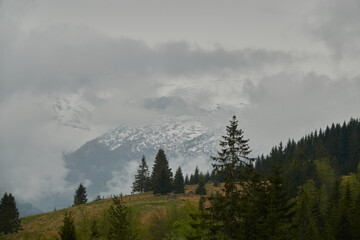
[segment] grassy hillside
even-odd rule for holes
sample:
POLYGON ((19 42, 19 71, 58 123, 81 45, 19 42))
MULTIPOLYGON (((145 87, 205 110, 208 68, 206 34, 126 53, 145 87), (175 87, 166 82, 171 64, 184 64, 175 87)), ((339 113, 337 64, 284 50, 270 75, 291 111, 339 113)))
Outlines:
MULTIPOLYGON (((108 209, 112 203, 112 199, 105 199, 85 204, 51 212, 24 217, 21 219, 22 223, 22 230, 15 234, 5 236, 4 239, 56 239, 58 230, 62 224, 64 213, 66 210, 70 209, 73 214, 77 228, 81 228, 84 223, 95 217, 105 217, 108 209)), ((187 199, 193 203, 197 204, 200 198, 200 195, 190 194, 195 192, 196 185, 187 185, 185 188, 185 194, 178 194, 176 199, 168 199, 168 195, 155 196, 150 192, 125 196, 124 199, 127 204, 139 210, 142 224, 146 224, 147 220, 154 211, 165 211, 171 204, 181 205, 185 203, 187 199)), ((209 195, 212 192, 220 191, 220 187, 214 187, 213 184, 207 184, 206 188, 209 195)))

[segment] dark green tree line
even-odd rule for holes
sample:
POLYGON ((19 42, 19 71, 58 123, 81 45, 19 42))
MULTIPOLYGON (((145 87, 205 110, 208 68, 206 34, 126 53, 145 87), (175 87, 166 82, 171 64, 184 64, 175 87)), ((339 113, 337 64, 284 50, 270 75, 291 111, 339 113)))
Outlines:
POLYGON ((344 122, 342 125, 338 124, 333 124, 324 130, 315 131, 307 135, 296 142, 290 139, 284 147, 281 143, 273 148, 267 156, 261 156, 256 159, 256 169, 263 174, 269 174, 276 158, 284 169, 289 169, 285 175, 285 183, 293 197, 296 195, 298 187, 304 184, 309 180, 313 179, 317 185, 318 181, 316 178, 314 160, 326 158, 328 159, 331 167, 337 176, 346 175, 352 172, 356 172, 360 159, 360 120, 352 118, 348 123, 344 122))

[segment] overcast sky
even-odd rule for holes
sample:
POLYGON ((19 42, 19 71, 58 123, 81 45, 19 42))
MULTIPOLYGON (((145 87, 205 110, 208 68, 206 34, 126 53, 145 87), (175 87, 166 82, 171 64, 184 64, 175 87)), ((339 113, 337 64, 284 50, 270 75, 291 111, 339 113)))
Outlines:
POLYGON ((177 1, 171 0, 121 1, 117 0, 0 0, 0 193, 6 191, 14 193, 19 199, 34 202, 40 196, 68 190, 64 181, 66 173, 61 157, 64 151, 73 151, 89 140, 123 123, 137 124, 155 119, 159 114, 200 116, 205 113, 218 125, 225 126, 232 115, 236 114, 255 153, 267 153, 273 145, 291 138, 298 138, 309 132, 332 123, 347 121, 352 117, 360 117, 360 57, 360 0, 297 1, 293 0, 226 1, 208 0, 177 1), (165 99, 172 102, 165 108, 148 107, 148 103, 156 103, 165 99))

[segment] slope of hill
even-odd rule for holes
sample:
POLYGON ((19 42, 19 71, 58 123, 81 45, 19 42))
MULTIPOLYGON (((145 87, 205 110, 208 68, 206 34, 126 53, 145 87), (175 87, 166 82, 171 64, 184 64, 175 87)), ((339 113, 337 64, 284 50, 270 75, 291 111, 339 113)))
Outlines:
MULTIPOLYGON (((109 207, 112 203, 111 199, 105 199, 101 200, 95 201, 86 204, 70 207, 66 209, 56 210, 46 213, 29 216, 21 218, 22 224, 22 230, 15 234, 11 234, 4 237, 4 239, 56 239, 59 228, 63 223, 64 212, 69 209, 73 214, 76 226, 79 230, 85 224, 90 222, 93 218, 105 218, 109 207)), ((140 211, 140 216, 142 224, 146 224, 151 214, 158 211, 164 211, 171 205, 183 205, 188 200, 197 206, 200 196, 192 194, 197 186, 188 184, 185 188, 185 194, 178 194, 176 199, 171 199, 166 195, 155 196, 150 192, 139 194, 124 196, 124 200, 128 206, 132 206, 136 209, 140 211)), ((219 191, 221 187, 214 187, 213 184, 207 184, 206 187, 208 193, 219 191)))

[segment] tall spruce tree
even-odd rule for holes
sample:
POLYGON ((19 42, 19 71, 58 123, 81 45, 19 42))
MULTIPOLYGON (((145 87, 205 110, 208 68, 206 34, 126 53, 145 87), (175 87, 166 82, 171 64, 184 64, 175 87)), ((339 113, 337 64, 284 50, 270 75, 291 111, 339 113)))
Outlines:
POLYGON ((155 161, 153 167, 151 179, 152 183, 153 194, 166 194, 171 192, 173 187, 172 186, 172 173, 167 160, 165 153, 163 149, 159 149, 159 150, 155 158, 155 161))
MULTIPOLYGON (((218 216, 217 222, 218 221, 222 222, 223 230, 223 234, 230 239, 237 239, 239 236, 239 229, 241 225, 241 221, 234 221, 234 219, 241 219, 242 212, 243 208, 241 200, 246 194, 250 199, 252 194, 250 191, 248 182, 250 181, 250 177, 255 170, 253 167, 253 159, 249 157, 251 151, 248 144, 248 140, 243 138, 243 130, 238 128, 238 121, 236 120, 236 116, 233 116, 229 126, 226 126, 226 134, 220 141, 220 145, 221 149, 218 153, 218 157, 211 157, 214 162, 213 166, 216 174, 224 176, 224 188, 225 198, 218 198, 221 202, 216 203, 217 207, 215 208, 210 208, 210 211, 221 211, 216 213, 212 213, 212 216, 218 216), (239 189, 235 182, 239 182, 240 187, 239 189)), ((217 198, 213 198, 212 201, 215 202, 217 198)))
POLYGON ((184 180, 182 172, 181 167, 179 166, 175 174, 174 181, 174 192, 180 194, 178 193, 183 193, 185 192, 184 185, 184 180))
POLYGON ((5 193, 1 200, 0 205, 0 235, 1 233, 5 234, 17 232, 20 228, 21 226, 21 222, 19 218, 19 213, 17 208, 15 199, 11 193, 9 194, 5 193))
POLYGON ((74 240, 78 239, 77 237, 76 230, 73 217, 71 211, 65 211, 64 215, 63 224, 60 228, 58 234, 59 232, 60 238, 62 240, 74 240))
POLYGON ((75 192, 74 199, 74 205, 78 205, 87 203, 87 196, 86 189, 82 184, 81 182, 78 188, 75 192))
POLYGON ((137 171, 137 175, 135 175, 135 181, 133 182, 132 191, 133 192, 139 192, 141 193, 146 192, 151 190, 151 182, 150 175, 146 161, 145 156, 143 156, 141 162, 137 171))

